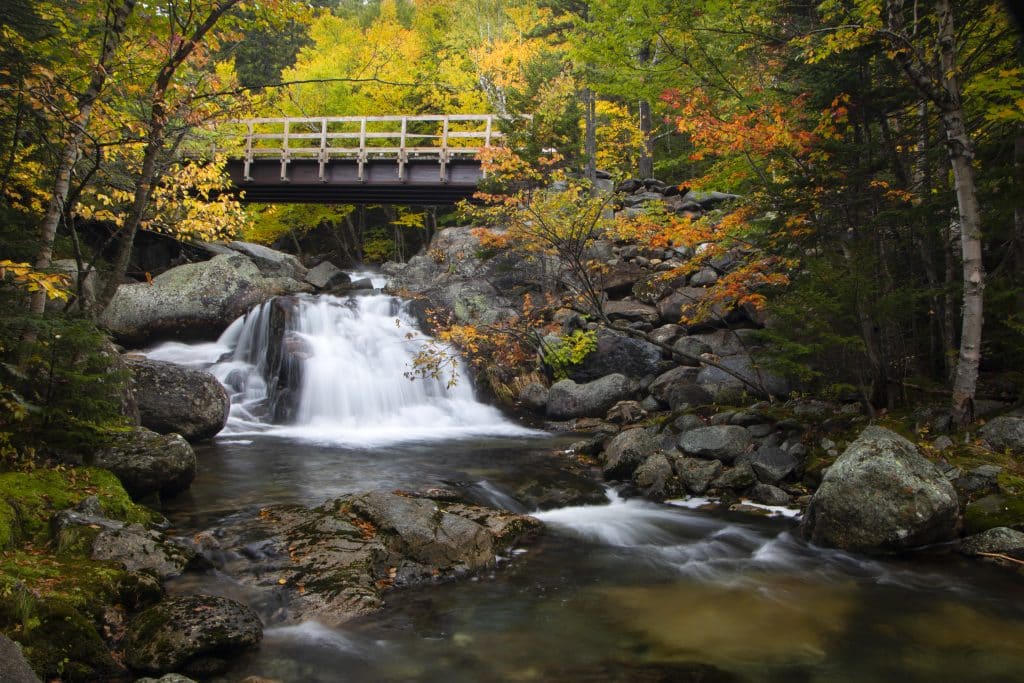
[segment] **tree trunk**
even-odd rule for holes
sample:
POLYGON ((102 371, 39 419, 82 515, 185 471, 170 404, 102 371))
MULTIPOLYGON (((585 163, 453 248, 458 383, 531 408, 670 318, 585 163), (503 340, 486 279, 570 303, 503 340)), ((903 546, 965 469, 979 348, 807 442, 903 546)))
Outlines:
POLYGON ((581 94, 584 110, 585 133, 584 138, 585 178, 593 184, 596 179, 596 156, 597 152, 596 131, 597 127, 596 114, 596 95, 590 87, 583 89, 581 94))
MULTIPOLYGON (((36 269, 45 269, 51 266, 53 245, 60 220, 66 212, 65 203, 69 194, 71 174, 79 153, 79 149, 89 123, 94 104, 100 97, 108 75, 108 67, 116 52, 130 16, 136 4, 136 0, 126 0, 117 6, 103 35, 103 45, 86 89, 78 98, 76 114, 70 123, 70 129, 62 148, 55 174, 54 185, 40 229, 40 244, 35 263, 36 269)), ((31 313, 40 314, 45 310, 46 295, 43 290, 32 294, 30 307, 31 313)))
POLYGON ((649 100, 643 99, 639 101, 639 125, 642 143, 640 157, 638 161, 638 170, 640 178, 650 178, 654 176, 653 163, 651 107, 649 100))

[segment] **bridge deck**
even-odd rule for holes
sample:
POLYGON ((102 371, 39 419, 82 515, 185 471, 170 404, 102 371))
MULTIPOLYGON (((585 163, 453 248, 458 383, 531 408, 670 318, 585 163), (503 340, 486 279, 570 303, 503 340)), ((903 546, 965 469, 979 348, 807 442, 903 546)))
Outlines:
POLYGON ((262 202, 442 204, 450 204, 471 196, 483 174, 477 154, 502 136, 491 115, 428 115, 410 116, 291 118, 266 118, 238 121, 245 128, 243 153, 230 156, 227 169, 235 187, 244 192, 244 201, 262 202))

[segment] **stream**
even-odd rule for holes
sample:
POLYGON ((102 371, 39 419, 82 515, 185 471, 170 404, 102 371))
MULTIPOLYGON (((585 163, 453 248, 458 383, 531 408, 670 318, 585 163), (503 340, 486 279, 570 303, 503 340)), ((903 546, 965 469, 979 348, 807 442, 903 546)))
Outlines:
MULTIPOLYGON (((245 601, 259 611, 267 627, 260 648, 234 661, 229 673, 214 680, 234 682, 253 675, 284 682, 371 681, 477 682, 488 681, 672 681, 856 682, 1021 681, 1024 673, 1024 588, 1016 575, 939 551, 906 559, 878 559, 811 547, 800 540, 792 516, 763 517, 699 509, 695 500, 662 505, 622 497, 609 489, 607 503, 537 512, 549 530, 537 541, 504 557, 492 571, 464 580, 390 592, 385 610, 332 629, 310 621, 296 625, 220 567, 171 581, 169 592, 212 592, 245 601)), ((410 380, 404 375, 423 337, 406 337, 416 326, 401 300, 378 293, 348 297, 298 297, 283 337, 302 367, 284 369, 296 386, 280 386, 266 377, 272 325, 268 304, 234 323, 217 342, 188 345, 168 343, 146 351, 150 357, 210 369, 228 388, 233 404, 227 428, 210 444, 198 447, 199 472, 190 490, 166 502, 163 510, 179 535, 213 534, 229 520, 255 516, 263 506, 284 503, 314 505, 346 493, 376 489, 458 488, 473 502, 530 513, 516 494, 533 481, 557 481, 565 464, 562 452, 579 435, 550 435, 522 427, 476 399, 466 380, 448 389, 442 380, 410 380)))

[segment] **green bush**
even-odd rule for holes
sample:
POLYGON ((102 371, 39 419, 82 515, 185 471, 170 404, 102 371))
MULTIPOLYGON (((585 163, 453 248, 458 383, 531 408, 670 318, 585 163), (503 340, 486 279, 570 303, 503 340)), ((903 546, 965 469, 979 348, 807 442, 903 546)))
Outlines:
POLYGON ((586 357, 597 347, 597 338, 596 331, 585 331, 577 330, 568 336, 563 338, 556 344, 546 347, 543 352, 543 362, 552 369, 555 379, 565 379, 573 368, 581 364, 586 357))

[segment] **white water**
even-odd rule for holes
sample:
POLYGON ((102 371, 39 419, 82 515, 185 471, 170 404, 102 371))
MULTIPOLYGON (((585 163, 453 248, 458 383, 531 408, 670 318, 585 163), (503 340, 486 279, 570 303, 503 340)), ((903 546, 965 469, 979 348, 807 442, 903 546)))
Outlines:
POLYGON ((496 409, 477 401, 464 371, 455 385, 448 388, 444 379, 408 378, 415 355, 429 340, 419 332, 404 303, 395 297, 375 294, 343 298, 325 295, 295 297, 280 304, 289 309, 282 342, 285 368, 275 375, 270 350, 276 342, 272 328, 272 301, 235 320, 215 343, 196 344, 166 343, 145 352, 149 358, 209 369, 227 389, 231 399, 230 417, 221 437, 267 434, 327 444, 372 446, 409 441, 428 441, 483 435, 526 435, 535 433, 505 419, 496 409))

